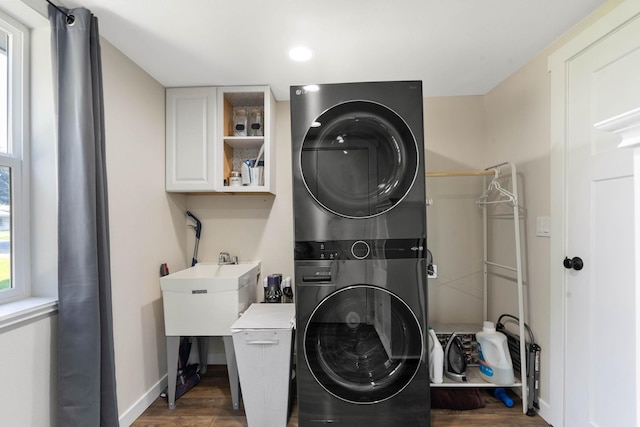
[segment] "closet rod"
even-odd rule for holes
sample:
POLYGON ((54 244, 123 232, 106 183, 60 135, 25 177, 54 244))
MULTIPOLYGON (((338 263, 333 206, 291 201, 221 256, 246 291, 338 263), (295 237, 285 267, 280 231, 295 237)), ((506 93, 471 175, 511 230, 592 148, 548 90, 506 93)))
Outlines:
POLYGON ((424 175, 427 177, 443 177, 466 176, 474 176, 495 175, 495 169, 488 169, 490 170, 468 171, 462 171, 440 172, 428 172, 424 175))
POLYGON ((67 12, 66 12, 60 7, 55 4, 52 1, 48 0, 44 0, 52 6, 59 12, 65 15, 66 17, 66 21, 68 25, 72 25, 75 21, 75 16, 67 12))

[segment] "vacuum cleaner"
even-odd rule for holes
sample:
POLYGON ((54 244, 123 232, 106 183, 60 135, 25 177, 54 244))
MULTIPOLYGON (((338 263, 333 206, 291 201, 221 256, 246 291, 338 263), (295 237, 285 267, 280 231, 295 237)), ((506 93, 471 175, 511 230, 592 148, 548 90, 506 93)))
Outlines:
MULTIPOLYGON (((189 337, 181 337, 179 349, 178 367, 175 398, 176 400, 200 382, 200 369, 199 364, 195 363, 189 364, 188 361, 192 345, 189 337)), ((167 388, 159 395, 164 398, 167 398, 167 388)))
POLYGON ((195 221, 196 225, 189 225, 194 229, 196 236, 194 252, 192 259, 192 267, 196 265, 197 261, 197 255, 199 243, 202 227, 201 221, 196 217, 189 211, 186 211, 187 215, 195 221))

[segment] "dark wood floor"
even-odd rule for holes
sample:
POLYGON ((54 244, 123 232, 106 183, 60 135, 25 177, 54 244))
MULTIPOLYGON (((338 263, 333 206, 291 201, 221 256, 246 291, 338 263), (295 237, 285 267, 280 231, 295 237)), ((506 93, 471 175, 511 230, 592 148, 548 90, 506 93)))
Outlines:
MULTIPOLYGON (((174 410, 169 410, 166 399, 159 397, 132 425, 136 427, 172 426, 187 427, 246 427, 247 423, 243 408, 235 412, 232 408, 230 390, 225 366, 212 365, 208 367, 208 372, 202 378, 200 383, 178 399, 174 410)), ((480 390, 481 394, 486 404, 484 408, 466 411, 457 411, 437 409, 432 409, 432 427, 454 426, 475 427, 514 427, 519 426, 526 427, 549 426, 540 416, 530 417, 521 413, 521 401, 516 400, 514 407, 508 408, 487 390, 480 390)), ((294 403, 287 427, 298 427, 297 411, 294 403)))

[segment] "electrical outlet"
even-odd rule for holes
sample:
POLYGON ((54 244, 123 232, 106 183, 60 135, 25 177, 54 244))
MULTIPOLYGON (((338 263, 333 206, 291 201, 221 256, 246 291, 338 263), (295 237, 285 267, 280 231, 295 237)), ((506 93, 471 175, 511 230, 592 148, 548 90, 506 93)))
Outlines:
POLYGON ((428 275, 428 278, 433 279, 437 278, 437 265, 433 264, 432 265, 432 272, 428 271, 430 270, 427 271, 428 275))

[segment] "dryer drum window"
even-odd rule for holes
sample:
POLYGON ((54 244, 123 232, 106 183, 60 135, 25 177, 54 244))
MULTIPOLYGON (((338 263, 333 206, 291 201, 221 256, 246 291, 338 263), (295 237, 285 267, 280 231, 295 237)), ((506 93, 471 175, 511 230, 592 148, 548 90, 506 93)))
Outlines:
POLYGON ((396 113, 383 105, 366 101, 350 101, 332 107, 317 118, 307 132, 302 145, 301 156, 301 171, 307 189, 320 205, 333 213, 350 218, 367 218, 387 212, 400 202, 411 188, 416 178, 419 163, 417 143, 412 132, 404 120, 396 113))
POLYGON ((331 394, 345 401, 361 404, 376 403, 390 398, 401 392, 412 380, 420 367, 423 345, 422 330, 416 317, 406 303, 388 290, 368 285, 358 285, 339 290, 328 296, 314 310, 306 327, 304 338, 304 352, 309 369, 318 383, 331 394))

